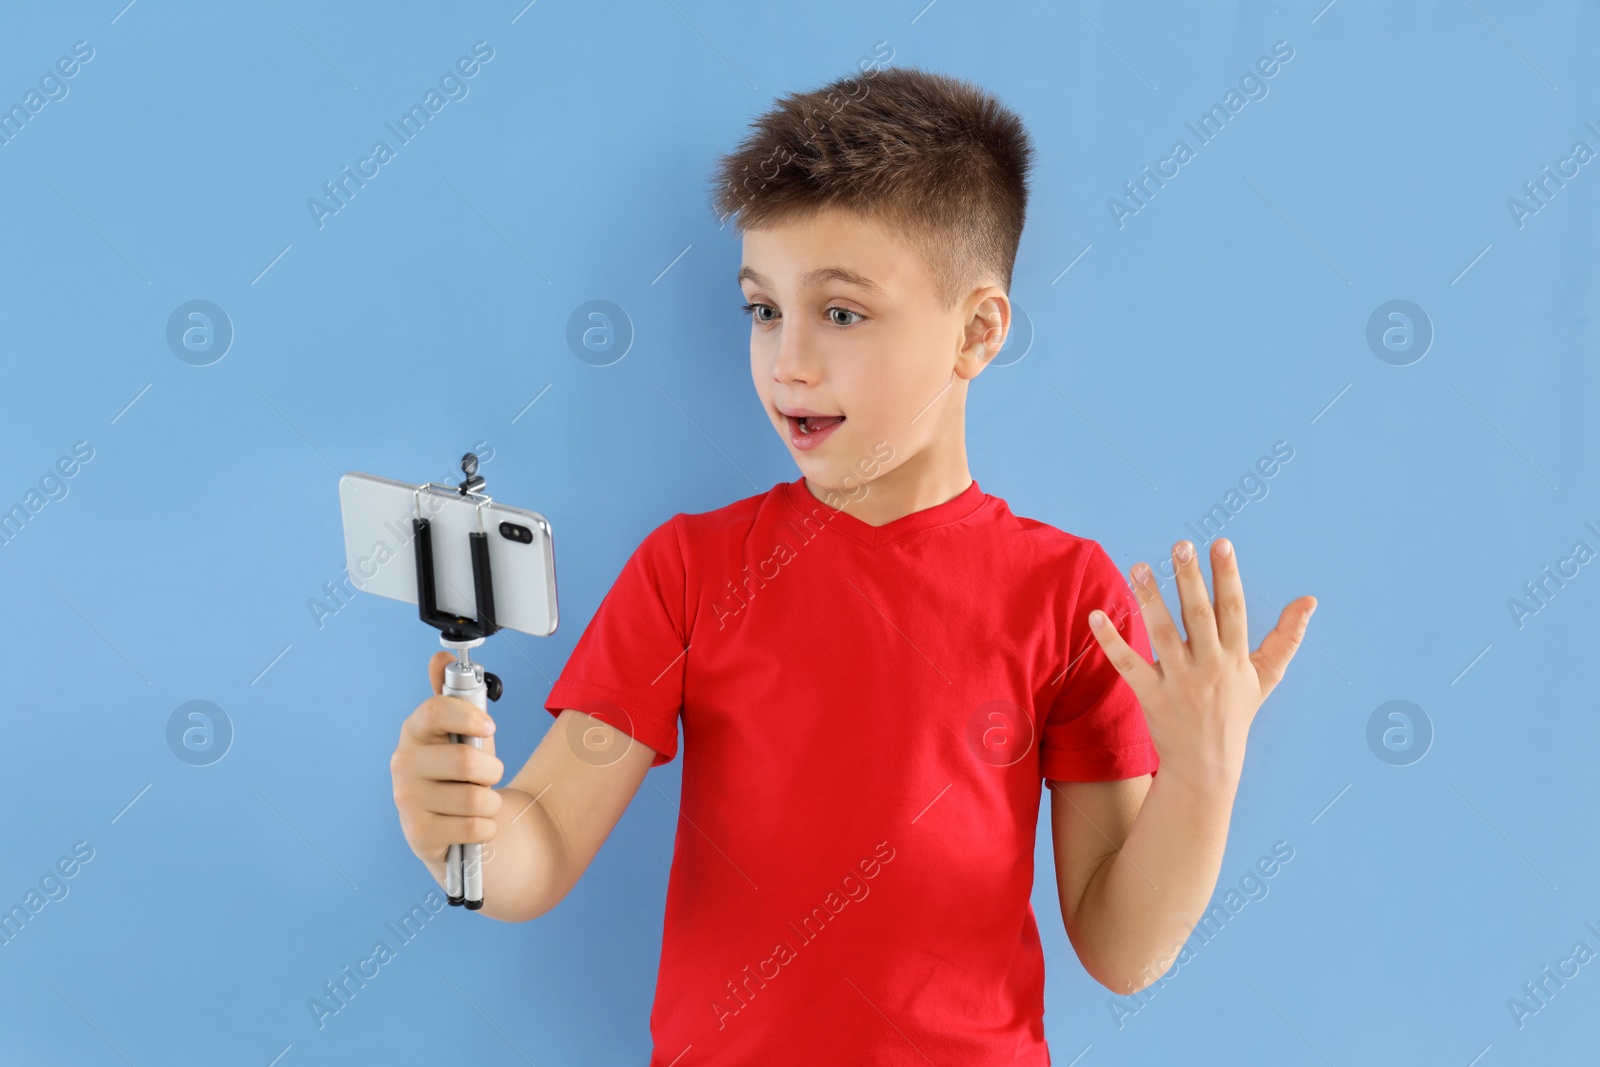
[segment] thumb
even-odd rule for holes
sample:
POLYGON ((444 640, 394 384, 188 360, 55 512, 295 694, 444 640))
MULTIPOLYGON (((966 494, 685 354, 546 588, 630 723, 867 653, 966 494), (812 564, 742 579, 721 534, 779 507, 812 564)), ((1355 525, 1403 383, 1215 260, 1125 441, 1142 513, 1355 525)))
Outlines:
POLYGON ((445 669, 448 663, 455 659, 455 655, 448 651, 442 650, 435 653, 430 659, 428 669, 434 695, 441 695, 445 669))
POLYGON ((1282 679, 1289 663, 1299 649, 1311 616, 1318 604, 1313 596, 1304 596, 1286 605, 1275 628, 1267 634, 1256 651, 1250 657, 1257 671, 1263 702, 1282 679))

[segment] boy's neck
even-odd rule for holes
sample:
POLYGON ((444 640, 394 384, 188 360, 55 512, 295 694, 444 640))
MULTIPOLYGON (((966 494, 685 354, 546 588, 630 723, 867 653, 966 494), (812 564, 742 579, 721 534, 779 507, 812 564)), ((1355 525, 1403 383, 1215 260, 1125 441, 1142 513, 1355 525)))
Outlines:
POLYGON ((821 502, 837 508, 871 526, 881 526, 904 516, 948 502, 966 490, 973 481, 963 455, 958 464, 924 465, 914 459, 866 483, 864 494, 859 486, 851 490, 814 486, 808 477, 803 483, 810 494, 821 502))

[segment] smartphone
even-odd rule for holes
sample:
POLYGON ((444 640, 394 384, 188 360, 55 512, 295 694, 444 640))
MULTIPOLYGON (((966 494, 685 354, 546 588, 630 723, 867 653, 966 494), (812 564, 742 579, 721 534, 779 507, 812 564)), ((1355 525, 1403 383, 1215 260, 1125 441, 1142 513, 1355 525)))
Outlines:
POLYGON ((537 512, 510 507, 479 494, 465 495, 454 488, 432 484, 416 485, 353 470, 340 476, 339 489, 348 575, 357 589, 414 605, 419 604, 413 518, 429 519, 437 609, 468 618, 477 618, 469 534, 479 532, 486 534, 497 626, 536 636, 547 636, 556 629, 558 620, 552 530, 547 520, 537 512))

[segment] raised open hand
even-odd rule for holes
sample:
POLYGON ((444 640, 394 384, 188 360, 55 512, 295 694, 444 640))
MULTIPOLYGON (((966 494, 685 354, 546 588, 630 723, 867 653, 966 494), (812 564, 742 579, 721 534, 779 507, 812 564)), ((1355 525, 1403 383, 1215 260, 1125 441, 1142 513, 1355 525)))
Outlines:
POLYGON ((1153 665, 1132 649, 1098 609, 1089 613, 1089 624, 1104 653, 1139 698, 1161 764, 1159 772, 1205 788, 1236 786, 1242 768, 1248 730, 1261 704, 1282 678, 1301 641, 1317 600, 1308 594, 1287 604, 1276 625, 1254 652, 1248 651, 1245 600, 1232 543, 1220 538, 1212 543, 1211 559, 1215 598, 1213 607, 1191 542, 1179 541, 1172 551, 1186 639, 1180 635, 1148 566, 1141 562, 1132 567, 1132 584, 1156 660, 1153 665))

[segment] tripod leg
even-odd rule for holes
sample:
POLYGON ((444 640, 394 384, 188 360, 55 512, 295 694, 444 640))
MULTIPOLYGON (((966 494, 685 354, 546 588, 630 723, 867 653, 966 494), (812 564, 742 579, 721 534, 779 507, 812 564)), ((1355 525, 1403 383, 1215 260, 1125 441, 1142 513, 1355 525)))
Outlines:
MULTIPOLYGON (((483 907, 483 890, 481 861, 482 843, 467 843, 448 846, 446 869, 446 893, 449 903, 477 910, 483 907)), ((457 661, 446 666, 442 695, 468 700, 481 710, 487 710, 487 686, 472 665, 457 661)), ((483 738, 473 735, 450 734, 452 742, 470 744, 481 750, 483 746, 483 738)))
POLYGON ((462 889, 463 885, 461 866, 461 845, 453 844, 447 848, 446 869, 446 896, 449 904, 458 906, 463 904, 464 898, 462 889))
MULTIPOLYGON (((470 843, 458 846, 461 851, 461 865, 464 906, 470 910, 477 910, 483 908, 483 900, 482 843, 470 843)), ((475 736, 464 739, 479 749, 483 747, 482 738, 475 736)))

